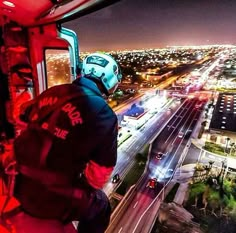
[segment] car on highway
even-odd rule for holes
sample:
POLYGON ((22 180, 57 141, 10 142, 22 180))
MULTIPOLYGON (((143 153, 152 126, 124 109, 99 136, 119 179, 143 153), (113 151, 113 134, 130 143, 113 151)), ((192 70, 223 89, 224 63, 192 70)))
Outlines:
POLYGON ((186 138, 190 137, 192 133, 192 129, 188 129, 186 132, 185 136, 186 138))
POLYGON ((196 104, 195 107, 196 109, 197 107, 197 109, 202 107, 202 106, 201 102, 200 104, 196 104))
POLYGON ((181 130, 178 135, 179 138, 183 138, 184 134, 181 130))
POLYGON ((116 174, 112 177, 112 183, 118 183, 120 181, 120 177, 118 173, 116 174))
POLYGON ((169 177, 170 174, 171 176, 174 171, 172 168, 170 168, 168 169, 167 169, 166 173, 169 177))
POLYGON ((159 152, 158 152, 156 156, 155 155, 156 159, 161 160, 163 158, 164 154, 165 153, 159 152))
POLYGON ((148 188, 152 189, 156 188, 158 181, 157 183, 157 178, 150 178, 148 181, 147 186, 145 187, 150 187, 148 188))

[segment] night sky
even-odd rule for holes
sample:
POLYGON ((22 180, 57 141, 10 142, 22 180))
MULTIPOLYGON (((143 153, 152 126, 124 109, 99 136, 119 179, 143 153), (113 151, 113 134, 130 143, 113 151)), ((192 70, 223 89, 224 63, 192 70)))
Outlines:
POLYGON ((79 47, 82 52, 102 50, 107 51, 114 50, 152 48, 156 48, 177 45, 195 45, 218 44, 234 44, 236 41, 236 0, 121 0, 120 2, 101 10, 73 21, 63 24, 77 33, 79 40, 79 47))

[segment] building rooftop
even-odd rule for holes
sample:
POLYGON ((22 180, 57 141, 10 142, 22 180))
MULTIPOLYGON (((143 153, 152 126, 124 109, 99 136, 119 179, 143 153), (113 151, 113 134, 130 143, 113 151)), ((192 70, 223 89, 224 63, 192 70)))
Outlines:
POLYGON ((236 93, 222 93, 221 95, 220 93, 215 107, 210 125, 210 129, 221 130, 236 132, 236 93))

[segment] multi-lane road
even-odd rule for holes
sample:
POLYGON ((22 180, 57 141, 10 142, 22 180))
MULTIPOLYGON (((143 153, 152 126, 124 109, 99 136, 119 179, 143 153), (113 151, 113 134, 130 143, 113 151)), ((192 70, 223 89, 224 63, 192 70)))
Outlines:
MULTIPOLYGON (((134 190, 131 198, 124 204, 122 208, 113 219, 106 233, 142 233, 149 232, 151 224, 155 217, 156 212, 160 203, 161 196, 159 195, 161 190, 168 182, 179 161, 180 157, 193 130, 199 118, 204 103, 195 97, 194 99, 186 99, 176 112, 176 108, 169 111, 173 111, 173 116, 168 119, 168 122, 153 142, 148 165, 146 172, 134 190), (158 185, 154 190, 147 187, 148 180, 155 177, 158 179, 158 185), (162 160, 157 160, 156 156, 159 151, 165 154, 162 160)), ((149 131, 148 129, 144 132, 145 136, 149 131)), ((156 125, 153 121, 152 125, 156 125)))
MULTIPOLYGON (((112 174, 120 173, 121 178, 125 176, 126 173, 132 165, 134 161, 134 158, 138 152, 142 149, 144 145, 150 141, 170 118, 172 117, 171 113, 166 109, 171 106, 173 112, 177 110, 181 106, 182 102, 174 100, 170 102, 167 106, 158 113, 153 116, 143 127, 138 130, 133 129, 129 129, 132 135, 129 139, 119 146, 118 153, 117 164, 112 174)), ((114 191, 116 184, 112 184, 110 181, 105 185, 104 190, 108 196, 114 191)))

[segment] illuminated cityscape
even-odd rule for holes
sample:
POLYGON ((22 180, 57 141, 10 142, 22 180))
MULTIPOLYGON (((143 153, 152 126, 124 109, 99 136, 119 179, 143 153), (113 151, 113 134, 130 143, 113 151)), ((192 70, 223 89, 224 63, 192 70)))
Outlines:
MULTIPOLYGON (((118 139, 120 160, 124 163, 125 158, 134 155, 138 164, 147 163, 146 167, 137 176, 136 190, 132 190, 133 180, 130 184, 130 188, 128 193, 124 183, 134 179, 137 169, 136 165, 132 165, 128 174, 119 168, 114 172, 120 174, 121 179, 115 193, 113 188, 111 200, 119 200, 123 205, 118 205, 119 211, 115 210, 108 232, 149 232, 150 226, 154 226, 152 232, 182 232, 184 227, 185 232, 203 232, 208 229, 212 232, 220 232, 223 226, 229 232, 234 232, 236 228, 234 220, 236 163, 235 156, 235 114, 236 100, 234 96, 235 89, 234 62, 236 50, 234 46, 208 46, 204 47, 179 47, 155 50, 135 51, 124 51, 113 53, 118 59, 124 72, 124 78, 118 93, 109 101, 117 112, 121 127, 118 139), (124 109, 123 105, 127 106, 127 101, 134 113, 131 118, 124 109), (148 151, 144 149, 148 142, 152 142, 148 151), (230 219, 230 225, 224 222, 225 216, 230 219), (128 204, 120 197, 123 194, 128 204), (139 96, 135 101, 130 100, 130 95, 134 99, 139 96), (141 113, 137 106, 145 110, 141 113), (128 100, 122 102, 125 95, 128 100), (153 220, 157 219, 154 225, 153 220), (191 206, 195 204, 195 209, 191 206)), ((110 183, 105 190, 109 193, 110 183)))
MULTIPOLYGON (((106 233, 125 232, 151 232, 179 232, 185 227, 187 232, 204 232, 210 229, 218 233, 223 225, 229 232, 234 232, 236 228, 235 216, 236 200, 235 190, 236 184, 236 114, 236 84, 235 71, 236 46, 226 45, 216 46, 170 47, 161 49, 114 51, 109 52, 118 60, 122 70, 123 78, 116 93, 106 100, 116 113, 119 121, 118 148, 118 158, 117 165, 110 180, 104 189, 110 198, 113 208, 112 221, 106 233), (208 220, 204 222, 205 215, 208 220)), ((47 54, 53 57, 47 71, 51 72, 50 67, 55 70, 59 69, 58 64, 64 64, 60 68, 60 72, 66 61, 69 65, 69 57, 47 54)), ((67 78, 70 69, 64 69, 67 78)), ((81 59, 88 54, 83 52, 81 59)))

